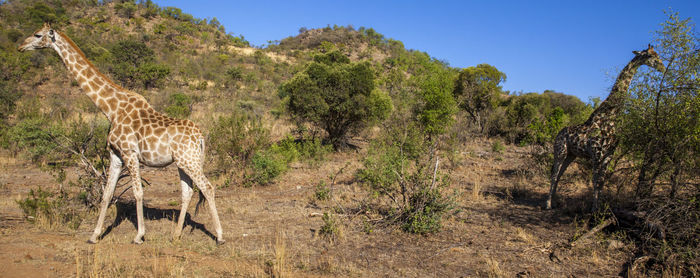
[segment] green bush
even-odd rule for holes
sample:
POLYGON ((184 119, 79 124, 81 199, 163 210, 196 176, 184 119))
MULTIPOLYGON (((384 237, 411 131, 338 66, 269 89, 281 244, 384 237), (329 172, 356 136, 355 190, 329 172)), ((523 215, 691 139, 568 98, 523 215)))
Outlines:
POLYGON ((280 96, 286 99, 287 109, 293 118, 299 123, 308 122, 327 131, 327 140, 337 148, 345 146, 349 135, 387 117, 392 107, 390 100, 383 92, 377 91, 375 83, 375 74, 368 62, 351 63, 345 55, 336 50, 315 56, 313 62, 307 65, 305 69, 280 86, 280 96))
POLYGON ((165 112, 171 117, 183 119, 187 118, 191 113, 191 106, 193 102, 187 94, 181 93, 175 93, 169 96, 169 101, 170 105, 165 108, 165 112))
POLYGON ((321 201, 330 199, 330 193, 331 193, 330 189, 326 183, 322 180, 316 185, 314 193, 315 199, 321 201))
POLYGON ((249 175, 248 181, 259 185, 266 185, 272 182, 274 179, 287 170, 288 161, 286 161, 283 155, 273 150, 263 150, 265 151, 256 152, 251 160, 252 174, 249 175))
POLYGON ((492 144, 492 151, 498 153, 502 153, 505 149, 505 147, 500 140, 494 140, 492 144))
POLYGON ((467 112, 477 124, 483 133, 482 112, 495 108, 500 100, 500 97, 503 93, 499 84, 506 81, 506 75, 491 65, 485 64, 480 64, 475 67, 469 67, 464 69, 460 72, 455 85, 454 94, 458 100, 459 106, 467 112))
POLYGON ((341 234, 340 224, 336 217, 331 213, 325 212, 322 216, 323 225, 319 228, 319 234, 323 237, 331 241, 336 240, 341 234))
POLYGON ((5 135, 5 146, 15 153, 26 152, 33 162, 39 162, 47 158, 47 156, 51 155, 57 146, 48 128, 54 128, 50 122, 41 117, 30 117, 22 120, 18 123, 10 128, 5 135))
POLYGON ((363 161, 363 168, 359 169, 356 175, 359 181, 368 186, 375 195, 390 200, 390 211, 388 217, 391 221, 399 224, 404 231, 421 234, 434 232, 440 229, 442 220, 447 213, 453 209, 454 200, 444 194, 444 190, 449 184, 449 180, 440 170, 435 168, 439 165, 436 160, 434 144, 424 141, 424 135, 419 132, 419 126, 396 126, 390 127, 382 138, 372 142, 367 156, 363 161))
POLYGON ((30 221, 31 222, 45 224, 49 227, 55 227, 58 225, 65 225, 72 229, 77 229, 82 221, 81 214, 76 210, 70 206, 66 193, 56 194, 38 188, 35 190, 30 188, 29 196, 16 202, 30 221))
POLYGON ((215 122, 208 137, 210 141, 208 145, 210 150, 214 155, 217 161, 217 170, 225 172, 230 171, 233 169, 245 169, 249 164, 255 153, 269 146, 270 141, 269 136, 269 130, 263 126, 261 120, 257 117, 247 113, 237 110, 233 114, 219 117, 215 122))
POLYGON ((419 101, 417 105, 415 113, 422 125, 423 132, 427 137, 431 138, 446 132, 448 127, 454 122, 453 117, 457 110, 456 102, 453 96, 454 80, 454 73, 444 64, 431 60, 421 62, 423 67, 419 72, 412 80, 418 89, 419 101))
POLYGON ((170 68, 166 65, 151 63, 144 63, 139 66, 137 70, 137 74, 136 78, 138 82, 143 85, 143 87, 147 89, 150 88, 162 87, 164 85, 165 79, 171 72, 170 68))
POLYGON ((587 105, 574 96, 570 96, 546 90, 543 94, 531 93, 519 95, 512 95, 506 99, 488 115, 485 125, 485 132, 492 136, 501 136, 511 143, 522 144, 536 144, 543 145, 551 142, 556 135, 563 127, 581 123, 586 120, 592 111, 595 103, 587 105))
POLYGON ((452 205, 451 201, 444 198, 439 188, 431 188, 427 186, 423 186, 420 190, 411 195, 409 199, 409 205, 402 217, 403 219, 402 229, 407 232, 411 233, 422 234, 437 232, 441 229, 443 216, 452 209, 452 205))
POLYGON ((170 69, 168 66, 155 63, 155 52, 142 42, 131 40, 123 40, 114 45, 111 49, 112 57, 113 58, 111 71, 114 75, 116 79, 122 82, 128 87, 142 86, 147 89, 149 88, 162 86, 165 78, 170 74, 170 69))

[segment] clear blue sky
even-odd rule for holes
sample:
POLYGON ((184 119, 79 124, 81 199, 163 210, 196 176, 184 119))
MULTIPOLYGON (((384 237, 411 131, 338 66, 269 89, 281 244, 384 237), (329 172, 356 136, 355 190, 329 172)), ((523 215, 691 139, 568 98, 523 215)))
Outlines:
POLYGON ((654 32, 667 17, 663 11, 671 8, 683 18, 691 17, 696 25, 700 19, 700 0, 576 1, 561 0, 555 1, 480 1, 474 0, 452 1, 364 1, 225 1, 202 0, 192 1, 154 0, 160 6, 174 6, 198 18, 217 18, 230 33, 243 36, 254 45, 258 46, 298 34, 299 27, 318 28, 333 24, 371 27, 386 37, 402 41, 406 48, 423 51, 436 58, 447 61, 454 67, 468 67, 483 63, 492 64, 508 76, 503 88, 510 91, 541 92, 548 89, 575 95, 585 101, 592 97, 606 97, 619 70, 634 56, 631 51, 644 49, 652 40, 654 32))

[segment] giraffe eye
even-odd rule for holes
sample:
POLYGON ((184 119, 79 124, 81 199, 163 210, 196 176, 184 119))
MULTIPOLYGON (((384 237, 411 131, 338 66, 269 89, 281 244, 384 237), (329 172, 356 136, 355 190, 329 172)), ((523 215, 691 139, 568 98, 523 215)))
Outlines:
POLYGON ((33 35, 37 38, 41 38, 43 36, 39 34, 37 34, 33 35))

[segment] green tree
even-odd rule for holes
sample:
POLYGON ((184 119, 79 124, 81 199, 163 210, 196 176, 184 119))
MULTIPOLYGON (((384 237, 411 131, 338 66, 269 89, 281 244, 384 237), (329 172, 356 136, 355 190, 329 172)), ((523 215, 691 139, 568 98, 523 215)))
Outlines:
POLYGON ((679 187, 693 175, 697 178, 697 170, 700 166, 697 158, 700 151, 700 123, 697 118, 700 113, 700 98, 698 94, 700 83, 697 78, 700 71, 700 43, 690 19, 681 19, 677 13, 669 13, 669 17, 662 25, 662 29, 656 32, 657 50, 660 56, 667 63, 666 72, 660 73, 645 69, 634 79, 630 88, 631 97, 626 105, 622 119, 621 139, 623 148, 630 152, 641 162, 637 165, 639 169, 637 196, 641 198, 650 197, 659 178, 665 177, 670 181, 671 187, 669 192, 671 196, 675 195, 679 187))
POLYGON ((488 64, 480 64, 475 67, 469 67, 464 69, 460 72, 455 85, 454 94, 458 100, 459 106, 467 112, 477 124, 482 132, 483 130, 483 125, 481 117, 482 112, 488 109, 493 109, 498 103, 502 90, 500 83, 505 82, 506 78, 505 73, 501 72, 496 68, 488 64))
POLYGON ((338 50, 314 56, 314 61, 307 65, 305 69, 283 84, 280 89, 280 96, 286 99, 287 108, 292 117, 299 123, 310 123, 327 131, 327 140, 337 148, 347 145, 347 136, 387 117, 392 108, 391 100, 385 93, 376 88, 375 81, 375 73, 368 62, 352 62, 338 50))
POLYGON ((168 66, 155 63, 155 52, 142 42, 131 40, 118 41, 111 49, 113 60, 113 66, 111 70, 115 77, 122 82, 128 87, 133 88, 137 86, 142 86, 145 88, 159 87, 163 85, 164 80, 170 73, 170 69, 168 66))
POLYGON ((636 187, 634 191, 636 209, 644 213, 645 224, 653 223, 654 228, 639 227, 643 232, 639 250, 658 259, 660 264, 666 267, 672 266, 680 275, 689 276, 697 265, 697 259, 700 254, 700 226, 700 187, 697 182, 700 177, 700 123, 698 119, 700 112, 700 84, 697 77, 700 70, 700 41, 690 19, 681 19, 677 13, 668 13, 668 18, 656 33, 657 51, 666 65, 666 71, 662 74, 646 68, 637 74, 630 85, 630 95, 620 116, 621 127, 618 132, 622 153, 628 154, 626 158, 633 162, 638 172, 636 187), (660 237, 656 231, 661 231, 660 237))
POLYGON ((453 117, 457 110, 456 102, 452 94, 454 83, 454 73, 445 63, 431 59, 426 61, 421 61, 422 67, 413 78, 419 99, 414 109, 417 117, 422 124, 423 132, 430 140, 438 135, 443 134, 454 121, 453 117))

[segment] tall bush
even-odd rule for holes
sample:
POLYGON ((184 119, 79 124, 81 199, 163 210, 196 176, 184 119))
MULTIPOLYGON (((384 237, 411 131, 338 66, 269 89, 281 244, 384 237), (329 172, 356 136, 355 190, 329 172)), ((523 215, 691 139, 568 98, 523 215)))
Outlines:
POLYGON ((287 109, 293 118, 299 123, 310 123, 327 131, 327 140, 337 148, 345 146, 349 135, 354 133, 386 117, 391 110, 392 105, 389 97, 377 89, 375 83, 375 73, 368 62, 351 62, 344 54, 337 50, 314 56, 314 61, 307 65, 304 70, 282 85, 280 91, 280 96, 286 98, 287 109))

